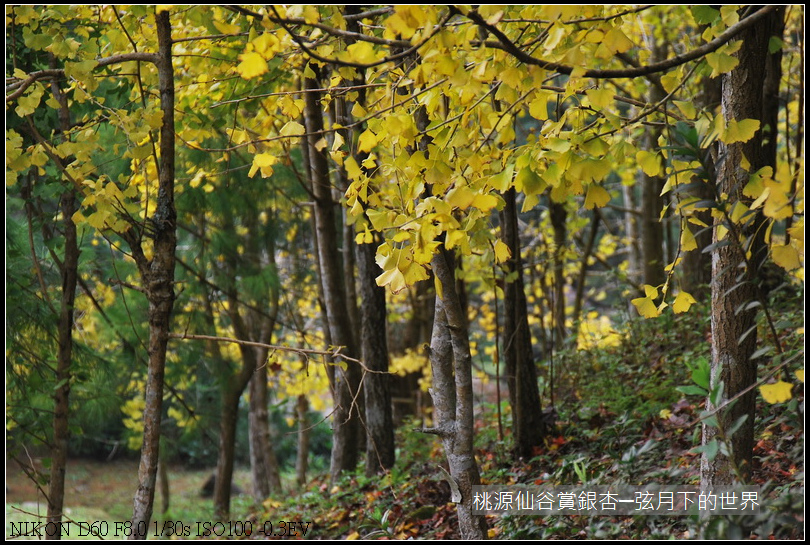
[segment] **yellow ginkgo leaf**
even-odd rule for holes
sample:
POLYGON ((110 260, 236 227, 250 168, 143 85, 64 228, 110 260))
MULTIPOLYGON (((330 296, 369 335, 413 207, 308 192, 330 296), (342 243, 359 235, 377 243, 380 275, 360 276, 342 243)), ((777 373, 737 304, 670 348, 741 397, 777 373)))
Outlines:
POLYGON ((773 261, 778 265, 787 271, 790 271, 801 267, 801 264, 799 252, 792 245, 776 245, 771 248, 773 261))
POLYGON ((251 52, 240 55, 239 57, 242 62, 235 68, 242 78, 247 79, 251 79, 267 72, 268 68, 266 60, 258 53, 254 52, 251 52))
POLYGON ((776 383, 772 384, 767 384, 760 386, 760 391, 766 402, 773 404, 790 400, 792 397, 791 388, 792 390, 792 384, 780 380, 776 383))
POLYGON ((799 370, 795 372, 796 377, 803 383, 804 383, 804 370, 799 370))
POLYGON ((638 164, 647 175, 653 177, 658 175, 661 170, 661 163, 660 158, 656 153, 642 150, 636 154, 636 159, 638 164))
POLYGON ((590 185, 588 188, 585 200, 585 208, 587 209, 600 208, 606 206, 610 200, 610 196, 609 192, 599 185, 590 185))
POLYGON ((289 121, 283 126, 279 132, 280 136, 300 136, 306 133, 305 127, 301 124, 295 121, 289 121))
POLYGON ((733 120, 729 121, 720 138, 724 143, 729 144, 740 142, 746 142, 752 138, 760 126, 760 121, 755 119, 744 119, 739 121, 733 120))
POLYGON ((684 291, 680 291, 672 305, 674 313, 683 313, 689 310, 692 304, 696 303, 696 300, 688 293, 684 291))
POLYGON ((648 297, 638 298, 632 300, 631 302, 637 309, 640 315, 646 318, 654 318, 659 316, 659 312, 652 299, 648 297))
POLYGON ((496 262, 501 263, 505 261, 511 257, 511 251, 507 245, 502 241, 498 240, 495 244, 494 249, 496 262))

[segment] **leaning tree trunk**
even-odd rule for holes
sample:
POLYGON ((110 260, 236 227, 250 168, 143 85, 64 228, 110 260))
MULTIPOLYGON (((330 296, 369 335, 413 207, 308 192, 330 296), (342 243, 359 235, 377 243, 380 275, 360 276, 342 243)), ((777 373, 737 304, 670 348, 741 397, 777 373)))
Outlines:
POLYGON ((501 214, 502 238, 511 251, 511 258, 507 261, 506 276, 516 274, 514 280, 505 284, 504 291, 504 357, 512 416, 515 456, 530 459, 534 447, 542 444, 544 429, 536 370, 528 321, 528 313, 523 280, 521 251, 517 220, 516 193, 515 188, 510 188, 504 195, 506 204, 501 214))
MULTIPOLYGON (((357 355, 349 322, 346 318, 348 310, 338 250, 335 208, 326 156, 318 144, 324 126, 320 103, 319 83, 315 78, 305 78, 305 108, 304 112, 307 135, 305 141, 309 159, 308 167, 315 204, 314 209, 315 227, 324 304, 332 343, 344 347, 342 353, 353 358, 357 355)), ((330 476, 334 481, 343 471, 355 469, 359 459, 358 444, 360 440, 359 409, 354 405, 360 383, 360 368, 355 362, 345 361, 334 367, 331 383, 334 403, 333 424, 333 441, 330 476)))
POLYGON ((423 431, 436 434, 441 438, 450 471, 451 487, 461 495, 452 498, 457 504, 460 532, 463 539, 484 539, 488 536, 485 517, 473 515, 472 487, 480 484, 480 476, 474 453, 474 419, 472 373, 472 361, 466 324, 455 288, 454 261, 451 252, 441 248, 431 261, 433 272, 441 286, 441 295, 437 294, 432 338, 430 348, 430 360, 433 376, 431 393, 434 405, 435 427, 423 431))
MULTIPOLYGON (((707 410, 712 410, 756 383, 757 363, 752 357, 756 344, 756 309, 748 305, 758 299, 757 272, 762 260, 763 241, 758 234, 761 229, 761 219, 755 218, 740 225, 727 218, 715 220, 714 242, 719 243, 718 228, 722 226, 729 230, 725 240, 728 244, 718 244, 713 253, 712 314, 712 388, 718 380, 724 384, 723 396, 715 404, 707 399, 707 410)), ((752 390, 718 413, 716 426, 704 424, 702 442, 705 447, 715 441, 724 442, 730 451, 730 457, 719 453, 713 457, 707 448, 701 460, 701 487, 710 487, 730 484, 739 480, 746 481, 750 478, 753 453, 756 391, 752 390), (730 437, 725 434, 741 417, 747 417, 742 426, 730 437)), ((742 45, 737 54, 739 65, 722 79, 722 111, 726 122, 761 118, 764 74, 773 22, 784 15, 784 8, 778 8, 767 17, 739 35, 742 45)), ((720 144, 717 187, 717 195, 728 195, 719 206, 728 211, 738 201, 751 173, 765 166, 766 158, 763 154, 761 129, 747 142, 720 144), (742 166, 746 160, 751 164, 747 172, 742 166)))
POLYGON ((147 260, 139 243, 131 233, 126 237, 135 258, 146 292, 149 304, 149 358, 143 417, 144 430, 139 469, 139 485, 135 496, 132 521, 132 539, 146 539, 152 512, 154 499, 159 450, 165 363, 169 335, 170 319, 175 296, 173 289, 176 241, 176 211, 174 201, 175 156, 174 149, 174 87, 171 48, 172 44, 169 11, 162 11, 156 15, 158 50, 156 61, 163 118, 160 133, 160 154, 158 195, 155 212, 150 222, 154 230, 153 259, 147 260))

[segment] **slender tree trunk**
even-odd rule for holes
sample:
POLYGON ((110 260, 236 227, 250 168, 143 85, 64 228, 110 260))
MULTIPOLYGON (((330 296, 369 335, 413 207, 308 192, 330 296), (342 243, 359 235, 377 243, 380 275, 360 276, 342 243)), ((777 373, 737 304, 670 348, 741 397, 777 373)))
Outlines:
POLYGON ((377 285, 375 279, 377 275, 375 259, 375 244, 363 244, 357 246, 357 255, 360 289, 362 300, 361 312, 362 334, 362 359, 370 371, 366 375, 364 381, 365 411, 365 423, 368 431, 366 473, 370 476, 384 471, 393 467, 395 460, 394 431, 388 370, 387 323, 385 289, 377 285))
MULTIPOLYGON (((684 228, 690 229, 694 235, 697 247, 693 250, 683 253, 683 289, 689 293, 699 301, 705 301, 710 295, 710 285, 712 277, 711 253, 704 251, 712 242, 712 229, 689 222, 684 228)), ((708 153, 701 159, 708 176, 703 181, 696 177, 691 181, 698 186, 690 194, 701 200, 713 200, 715 196, 715 182, 716 174, 714 153, 708 153)), ((701 91, 697 98, 698 104, 710 112, 716 111, 721 102, 721 78, 706 78, 702 84, 701 91)), ((712 226, 711 210, 697 210, 693 215, 697 221, 707 226, 712 226)))
MULTIPOLYGON (((639 209, 635 186, 622 185, 622 189, 625 211, 624 215, 625 231, 627 242, 628 264, 628 276, 632 285, 640 285, 642 277, 640 238, 639 229, 640 215, 637 211, 639 209)), ((630 303, 628 297, 628 308, 636 308, 630 303)))
MULTIPOLYGON (((58 325, 58 346, 56 376, 56 388, 54 392, 53 443, 51 450, 51 468, 49 485, 47 521, 59 527, 63 515, 64 493, 69 433, 69 406, 72 354, 73 343, 72 339, 75 298, 78 280, 78 265, 80 252, 78 246, 76 226, 72 219, 76 208, 76 195, 74 187, 69 187, 61 196, 60 207, 63 220, 65 245, 64 256, 60 269, 62 280, 61 301, 58 325)), ((60 126, 64 136, 70 128, 70 116, 66 97, 61 91, 57 80, 52 83, 52 92, 60 105, 59 112, 60 126)), ((48 540, 61 540, 61 532, 45 533, 48 540)), ((51 67, 56 69, 56 59, 51 56, 51 67)))
MULTIPOLYGON (((68 425, 72 351, 73 342, 72 337, 75 295, 77 286, 79 253, 76 227, 72 219, 75 209, 75 192, 71 187, 61 197, 61 209, 65 233, 65 254, 61 269, 62 283, 62 292, 58 331, 58 349, 56 374, 57 386, 54 393, 53 444, 51 451, 51 469, 48 500, 48 521, 58 525, 62 520, 69 431, 68 425)), ((61 532, 46 533, 48 539, 61 539, 61 532)))
POLYGON ((163 117, 160 135, 160 153, 159 184, 156 210, 151 222, 154 229, 154 247, 152 261, 147 261, 139 244, 131 235, 128 239, 146 289, 149 302, 149 359, 143 418, 144 431, 139 470, 139 486, 135 495, 132 522, 132 539, 145 539, 152 514, 159 450, 165 363, 171 314, 175 296, 173 289, 176 241, 176 212, 174 202, 174 177, 175 171, 174 136, 174 88, 171 47, 172 43, 169 11, 162 11, 156 15, 158 43, 157 66, 163 117))
POLYGON ((164 452, 165 449, 161 449, 161 454, 158 467, 158 479, 161 496, 161 514, 165 516, 168 512, 170 507, 170 485, 165 453, 164 452))
POLYGON ((299 395, 297 399, 296 409, 298 428, 298 437, 296 463, 295 465, 296 473, 296 480, 299 486, 303 487, 306 483, 307 479, 306 475, 308 467, 309 443, 310 430, 308 418, 309 403, 305 395, 299 395))
POLYGON ((451 489, 458 490, 460 497, 451 498, 457 503, 460 533, 465 540, 487 538, 487 526, 484 517, 473 515, 472 487, 480 484, 480 476, 474 454, 474 423, 472 373, 472 362, 466 325, 455 289, 454 262, 452 255, 449 251, 442 249, 432 259, 432 268, 442 287, 442 296, 437 294, 433 330, 430 349, 430 359, 433 375, 433 387, 431 391, 434 406, 435 428, 424 431, 436 434, 441 438, 450 471, 451 489))
POLYGON ((511 188, 503 195, 506 203, 501 215, 502 237, 512 254, 505 267, 505 276, 516 274, 515 280, 505 283, 504 292, 504 348, 503 352, 512 413, 514 445, 516 457, 531 458, 533 447, 543 444, 544 428, 537 378, 528 320, 528 313, 523 280, 521 250, 517 219, 516 190, 511 188))
POLYGON ((554 350, 561 350, 567 336, 565 323, 566 319, 565 279, 564 272, 564 257, 567 236, 566 221, 567 214, 564 204, 550 200, 550 216, 554 234, 553 260, 554 264, 554 280, 552 313, 553 317, 553 328, 554 350))
MULTIPOLYGON (((748 304, 758 299, 757 274, 762 254, 763 241, 757 234, 761 227, 759 218, 755 218, 745 225, 731 224, 725 219, 715 219, 714 242, 718 242, 718 227, 728 227, 727 245, 719 245, 713 252, 712 316, 712 388, 718 380, 724 383, 724 392, 717 404, 722 404, 756 382, 757 362, 751 358, 756 346, 756 309, 747 308, 748 304), (744 245, 750 245, 750 256, 747 260, 744 245)), ((703 445, 708 445, 713 441, 723 441, 729 449, 730 457, 719 453, 713 458, 705 451, 701 461, 701 487, 709 487, 730 484, 738 480, 747 481, 750 477, 753 452, 756 391, 752 390, 716 416, 719 426, 703 425, 703 445), (725 433, 743 416, 747 417, 744 423, 730 438, 725 433)), ((739 65, 722 79, 722 110, 726 121, 761 118, 765 69, 773 21, 784 16, 784 8, 780 8, 738 36, 743 43, 737 54, 739 65)), ((739 198, 750 174, 766 164, 762 144, 763 135, 761 129, 749 141, 730 144, 720 143, 717 188, 718 194, 727 196, 727 200, 720 204, 728 211, 739 198), (740 167, 746 159, 750 164, 749 172, 740 167)), ((707 410, 712 410, 717 406, 707 399, 707 410)))
MULTIPOLYGON (((650 176, 640 170, 639 175, 642 188, 641 247, 642 251, 643 281, 645 285, 660 286, 666 281, 665 271, 664 238, 664 225, 660 218, 664 202, 661 194, 665 180, 658 176, 650 176)), ((661 135, 661 129, 648 127, 643 139, 642 146, 644 150, 655 152, 660 148, 658 140, 661 135)), ((666 92, 657 85, 651 85, 649 101, 655 105, 664 98, 666 92)), ((665 58, 666 49, 663 45, 653 44, 652 53, 651 63, 665 58)))
MULTIPOLYGON (((333 199, 327 160, 322 150, 316 148, 323 126, 318 80, 307 78, 305 82, 305 119, 308 153, 310 160, 309 169, 315 203, 315 219, 321 279, 325 306, 332 343, 345 347, 343 353, 353 357, 357 355, 349 322, 346 318, 348 310, 339 257, 336 233, 335 203, 333 199)), ((335 407, 333 415, 333 443, 331 465, 331 477, 334 481, 343 471, 355 469, 359 459, 358 445, 360 436, 359 411, 355 404, 360 382, 360 370, 357 364, 352 362, 341 362, 334 369, 332 388, 335 407)))
POLYGON ((223 389, 219 439, 218 460, 216 471, 213 502, 214 506, 214 521, 227 521, 230 514, 230 504, 232 489, 232 483, 239 401, 252 372, 248 373, 240 373, 240 377, 233 377, 223 389))
POLYGON ((268 408, 268 391, 267 382, 268 376, 266 363, 267 355, 267 349, 257 350, 256 370, 250 382, 249 429, 249 442, 254 498, 260 503, 269 497, 272 492, 281 492, 281 481, 278 463, 272 443, 268 408))

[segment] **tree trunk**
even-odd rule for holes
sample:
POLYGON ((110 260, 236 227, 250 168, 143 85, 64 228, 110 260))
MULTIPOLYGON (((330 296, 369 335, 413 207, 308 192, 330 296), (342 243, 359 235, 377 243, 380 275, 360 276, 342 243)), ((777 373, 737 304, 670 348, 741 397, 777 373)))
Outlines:
MULTIPOLYGON (((642 187, 641 230, 641 241, 643 276, 643 283, 652 286, 659 286, 665 283, 664 225, 660 218, 664 202, 661 194, 664 184, 664 179, 658 176, 650 176, 640 170, 639 175, 642 187)), ((659 149, 658 139, 661 135, 661 129, 656 127, 648 127, 644 136, 642 144, 643 149, 653 153, 659 149)), ((651 104, 656 104, 664 98, 665 92, 660 86, 652 85, 649 100, 651 104)), ((655 44, 652 48, 651 62, 655 62, 665 59, 665 46, 655 44)))
POLYGON ((474 423, 472 373, 472 361, 469 344, 468 332, 455 289, 454 260, 450 252, 442 248, 434 256, 431 263, 433 271, 442 287, 442 294, 436 297, 434 324, 430 348, 430 359, 433 375, 433 386, 431 390, 434 406, 435 428, 424 431, 436 434, 441 438, 450 470, 451 488, 461 494, 451 499, 456 502, 461 536, 464 540, 488 538, 485 517, 473 515, 472 487, 480 484, 480 476, 474 454, 474 423))
POLYGON ((161 495, 161 514, 165 516, 168 512, 170 507, 170 485, 167 468, 166 457, 164 454, 164 449, 162 449, 158 467, 158 479, 161 495))
POLYGON ((297 454, 295 467, 296 471, 296 480, 299 486, 303 487, 307 480, 306 475, 308 467, 309 445, 310 425, 309 427, 308 416, 309 404, 307 398, 303 394, 298 396, 297 400, 296 409, 298 428, 297 454))
POLYGON ((511 251, 511 257, 505 265, 504 275, 516 274, 515 280, 505 283, 504 292, 504 347, 503 351, 510 402, 512 409, 514 447, 516 457, 531 458, 533 447, 541 445, 545 431, 542 416, 536 370, 528 321, 528 313, 523 280, 521 250, 517 220, 516 193, 515 188, 511 188, 503 195, 506 203, 501 215, 502 238, 511 251))
POLYGON ((216 470, 213 503, 214 501, 214 521, 227 521, 229 516, 235 447, 239 400, 244 389, 235 378, 224 389, 222 396, 222 402, 218 453, 218 461, 216 470))
POLYGON ((163 117, 160 133, 160 159, 158 196, 154 215, 151 222, 154 230, 154 247, 152 261, 147 261, 138 242, 130 235, 128 240, 139 268, 149 303, 149 358, 145 397, 143 441, 139 469, 139 486, 135 495, 132 522, 132 539, 145 539, 152 513, 158 460, 165 363, 171 314, 175 296, 173 289, 176 241, 176 212, 174 202, 174 86, 171 47, 172 43, 169 11, 162 11, 156 15, 156 23, 158 42, 157 66, 163 117))
MULTIPOLYGON (((58 526, 62 519, 69 430, 68 425, 72 351, 73 343, 72 339, 74 306, 78 275, 79 248, 77 242, 77 231, 72 219, 75 209, 75 191, 70 187, 61 197, 61 210, 65 232, 65 253, 61 269, 62 283, 62 292, 58 331, 58 349, 56 374, 57 386, 54 393, 53 444, 51 451, 51 466, 48 501, 48 512, 47 521, 58 526)), ((46 533, 48 539, 61 540, 61 532, 46 533)))
MULTIPOLYGON (((642 277, 640 238, 639 230, 640 216, 638 212, 638 201, 635 186, 622 185, 622 192, 624 200, 625 211, 624 215, 625 233, 627 242, 628 264, 628 269, 627 273, 631 285, 640 285, 642 277)), ((630 303, 628 297, 628 308, 632 309, 636 308, 630 303)))
MULTIPOLYGON (((65 248, 60 271, 62 279, 61 304, 58 325, 58 346, 56 376, 56 388, 54 393, 53 444, 51 450, 51 468, 49 485, 47 522, 55 524, 58 528, 62 520, 64 505, 64 488, 68 450, 69 428, 69 404, 73 339, 74 306, 78 279, 78 264, 80 252, 78 246, 76 226, 72 218, 76 208, 76 193, 74 187, 69 187, 61 196, 60 207, 63 220, 65 248)), ((70 117, 66 95, 61 92, 58 81, 53 81, 52 86, 53 94, 60 106, 59 113, 60 127, 64 136, 70 128, 70 117)), ((46 533, 46 538, 50 540, 61 540, 61 531, 46 533)), ((51 55, 51 67, 56 69, 56 59, 51 55)))
POLYGON ((388 355, 386 323, 386 300, 384 288, 377 285, 375 279, 377 275, 375 259, 375 244, 363 244, 357 246, 357 257, 360 291, 362 299, 361 313, 362 341, 362 359, 369 370, 366 374, 364 381, 365 411, 365 423, 367 430, 367 451, 366 474, 370 476, 382 472, 393 467, 395 460, 394 431, 388 369, 388 355))
MULTIPOLYGON (((720 245, 713 251, 712 318, 712 388, 719 381, 723 381, 724 391, 717 404, 722 404, 756 382, 757 362, 751 358, 756 346, 756 309, 745 306, 759 298, 756 280, 763 242, 757 234, 762 220, 757 218, 743 225, 731 223, 728 219, 716 219, 713 242, 719 242, 718 229, 721 225, 728 228, 727 245, 720 245), (744 245, 750 244, 751 258, 747 259, 744 245)), ((719 453, 713 457, 704 451, 701 462, 701 486, 707 488, 750 479, 753 452, 756 391, 752 390, 717 415, 718 427, 704 424, 702 441, 705 447, 715 441, 723 441, 731 452, 729 457, 719 453), (743 416, 747 417, 743 425, 729 438, 725 433, 743 416)), ((780 8, 738 36, 743 45, 737 54, 739 65, 722 79, 722 109, 725 120, 761 119, 765 69, 773 21, 784 16, 784 9, 780 8)), ((743 188, 747 184, 749 175, 741 166, 745 158, 750 164, 749 172, 755 172, 766 164, 762 144, 763 133, 761 129, 749 141, 730 144, 720 143, 717 188, 718 194, 729 196, 721 205, 727 212, 740 197, 743 188)), ((707 399, 707 410, 712 410, 717 406, 707 399)))
POLYGON ((281 492, 281 481, 278 463, 272 443, 268 410, 268 391, 267 382, 268 376, 266 363, 267 355, 267 349, 257 349, 256 370, 250 382, 249 425, 249 444, 254 498, 260 503, 269 497, 272 492, 281 492))
MULTIPOLYGON (((336 230, 335 203, 333 199, 327 160, 323 151, 316 148, 324 125, 320 104, 319 81, 308 77, 305 81, 305 122, 307 134, 306 142, 310 162, 308 166, 315 204, 315 220, 321 279, 325 307, 332 343, 343 347, 343 353, 352 357, 357 355, 349 322, 346 318, 348 314, 345 291, 339 257, 336 230)), ((330 477, 334 480, 344 471, 355 469, 359 459, 358 447, 360 430, 359 421, 359 412, 354 399, 358 392, 360 381, 360 369, 356 363, 343 361, 335 364, 331 385, 335 407, 333 415, 333 442, 330 477)))
POLYGON ((554 350, 558 351, 562 349, 567 336, 565 323, 566 319, 565 312, 566 305, 565 292, 564 257, 567 236, 566 221, 567 214, 564 204, 550 200, 550 217, 554 233, 553 259, 554 269, 553 308, 552 306, 554 350))
MULTIPOLYGON (((712 229, 688 223, 682 228, 688 228, 693 232, 697 247, 693 250, 683 253, 683 277, 682 288, 689 293, 699 301, 705 301, 710 295, 710 285, 712 277, 711 253, 704 251, 711 244, 712 236, 712 229)), ((713 200, 715 196, 715 180, 716 174, 714 153, 707 153, 702 159, 702 163, 707 173, 707 177, 704 181, 694 177, 691 183, 698 184, 689 194, 700 200, 713 200)), ((701 91, 697 98, 698 104, 710 112, 714 112, 721 102, 721 80, 717 78, 706 78, 702 84, 701 91)), ((708 226, 712 226, 711 210, 699 210, 694 212, 694 218, 708 226)))

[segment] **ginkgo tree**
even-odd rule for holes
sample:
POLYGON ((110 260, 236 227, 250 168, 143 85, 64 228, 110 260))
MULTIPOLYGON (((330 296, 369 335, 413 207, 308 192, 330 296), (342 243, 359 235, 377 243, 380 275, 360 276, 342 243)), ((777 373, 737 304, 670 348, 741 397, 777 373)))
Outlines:
MULTIPOLYGON (((762 263, 774 263, 803 282, 803 150, 798 105, 782 109, 790 140, 779 135, 773 115, 758 106, 765 89, 746 84, 744 76, 782 51, 781 63, 790 66, 797 53, 785 45, 778 22, 796 25, 796 8, 679 6, 386 6, 363 9, 318 6, 85 8, 68 23, 65 10, 12 9, 28 47, 51 51, 65 66, 8 73, 7 102, 21 118, 56 104, 45 102, 45 81, 58 76, 70 80, 71 108, 83 103, 90 113, 69 131, 68 145, 25 144, 15 131, 8 132, 10 177, 58 157, 74 159, 60 170, 83 202, 73 219, 127 244, 150 305, 150 365, 146 383, 142 476, 133 523, 150 520, 165 356, 172 307, 176 236, 174 146, 212 155, 209 164, 246 169, 249 180, 273 180, 280 163, 298 171, 311 211, 318 274, 335 407, 332 478, 357 464, 360 384, 372 370, 360 363, 351 252, 367 260, 373 248, 377 285, 397 294, 432 280, 436 305, 430 347, 435 414, 428 431, 443 439, 463 537, 486 537, 483 519, 472 515, 471 487, 478 481, 473 439, 470 332, 459 270, 502 271, 503 292, 510 299, 508 343, 522 354, 507 370, 536 394, 535 364, 522 278, 523 259, 535 255, 545 262, 543 304, 551 310, 556 348, 582 312, 584 284, 576 285, 575 310, 566 309, 567 277, 586 273, 571 242, 587 224, 581 210, 593 216, 585 245, 597 246, 601 210, 628 197, 639 184, 646 187, 641 211, 652 231, 657 216, 679 228, 666 252, 660 251, 667 231, 645 243, 644 258, 653 265, 631 303, 645 316, 686 312, 696 299, 678 281, 683 253, 704 251, 713 255, 714 363, 729 399, 756 381, 754 318, 763 300, 753 288, 762 263), (115 150, 129 161, 127 172, 113 179, 93 162, 93 152, 104 143, 95 125, 106 125, 125 138, 115 150), (519 215, 535 214, 541 223, 542 251, 520 247, 519 215), (125 107, 108 107, 97 87, 102 81, 122 81, 132 102, 125 107), (722 80, 722 110, 690 99, 710 78, 722 80), (750 373, 741 384, 731 384, 726 373, 736 365, 750 373), (714 239, 701 249, 697 229, 711 229, 714 239), (777 142, 773 158, 760 153, 762 141, 777 142)), ((228 177, 187 164, 188 184, 213 195, 229 190, 228 177)), ((512 398, 516 419, 540 411, 539 395, 512 398)), ((751 457, 744 442, 732 448, 733 456, 751 457)), ((520 441, 519 451, 530 455, 535 437, 520 441)), ((382 300, 370 290, 363 292, 363 303, 382 300)), ((359 285, 374 270, 365 263, 359 285)), ((724 415, 713 429, 730 427, 724 415)), ((704 441, 714 441, 708 425, 704 441)))

